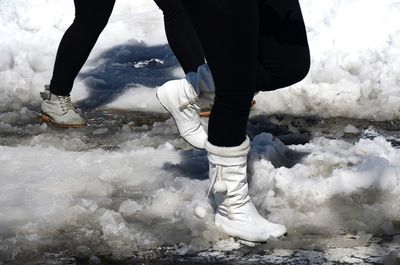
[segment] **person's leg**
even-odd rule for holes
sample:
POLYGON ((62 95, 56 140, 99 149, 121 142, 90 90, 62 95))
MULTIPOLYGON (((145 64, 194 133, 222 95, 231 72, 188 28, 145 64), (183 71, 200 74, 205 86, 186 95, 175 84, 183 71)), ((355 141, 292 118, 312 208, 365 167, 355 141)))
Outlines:
POLYGON ((199 35, 216 84, 216 96, 209 122, 209 135, 208 140, 215 145, 224 146, 235 146, 243 142, 245 138, 247 122, 253 93, 258 91, 273 90, 294 84, 304 78, 308 71, 310 62, 306 33, 300 7, 297 0, 284 0, 280 1, 266 0, 254 1, 251 15, 246 15, 245 3, 207 1, 207 3, 196 1, 182 0, 184 5, 192 20, 199 35), (208 19, 203 19, 206 12, 208 19), (244 7, 243 13, 239 10, 244 7))
POLYGON ((63 96, 68 96, 72 89, 74 80, 86 61, 100 34, 106 25, 112 12, 115 0, 74 0, 76 12, 75 19, 72 24, 65 33, 60 43, 55 62, 53 76, 50 85, 50 90, 52 94, 63 96))
POLYGON ((154 0, 158 7, 163 11, 165 30, 168 41, 171 48, 186 74, 190 72, 196 72, 199 66, 205 63, 204 54, 199 40, 190 20, 181 3, 180 0, 154 0))
POLYGON ((208 140, 212 145, 230 147, 240 145, 245 139, 247 122, 252 100, 256 86, 257 72, 258 28, 259 22, 257 1, 214 1, 210 0, 201 1, 181 0, 189 15, 198 34, 214 79, 216 90, 215 101, 210 115, 208 131, 208 140))
MULTIPOLYGON (((286 233, 286 228, 282 225, 271 223, 260 215, 251 201, 248 193, 247 170, 247 156, 250 149, 250 142, 246 135, 246 127, 253 95, 256 88, 257 70, 258 28, 259 22, 257 1, 229 0, 205 0, 199 1, 183 0, 186 9, 198 33, 200 39, 215 82, 216 94, 215 102, 212 109, 209 124, 209 135, 205 145, 208 155, 210 166, 209 176, 214 190, 214 196, 217 206, 215 218, 215 224, 223 229, 228 235, 251 241, 265 241, 271 237, 279 237, 286 233)), ((195 212, 198 217, 202 217, 204 212, 196 208, 195 212)))
POLYGON ((163 11, 164 17, 165 29, 168 41, 171 48, 181 65, 186 75, 184 79, 170 81, 158 88, 156 94, 159 101, 172 116, 175 121, 181 136, 192 146, 200 149, 204 149, 204 143, 207 135, 200 121, 199 112, 204 109, 209 110, 212 105, 214 97, 214 85, 212 77, 205 60, 201 44, 190 20, 182 5, 180 0, 154 0, 159 7, 163 11))
POLYGON ((41 107, 41 117, 42 121, 62 127, 71 128, 80 127, 85 125, 85 121, 77 112, 73 106, 69 95, 72 89, 75 78, 81 69, 88 57, 100 34, 106 25, 113 8, 115 0, 74 0, 76 13, 74 21, 64 35, 60 43, 57 53, 52 80, 49 86, 45 86, 45 91, 40 93, 43 100, 41 107))

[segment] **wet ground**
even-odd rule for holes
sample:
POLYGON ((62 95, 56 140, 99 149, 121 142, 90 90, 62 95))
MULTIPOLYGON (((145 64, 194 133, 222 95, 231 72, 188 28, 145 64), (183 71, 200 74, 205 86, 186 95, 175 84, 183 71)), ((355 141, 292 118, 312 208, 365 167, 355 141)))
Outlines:
POLYGON ((185 245, 179 245, 160 247, 153 249, 133 251, 132 257, 121 259, 110 255, 100 256, 90 256, 80 255, 79 247, 74 251, 67 250, 56 252, 45 251, 39 255, 33 256, 20 262, 16 261, 11 264, 124 264, 138 264, 142 265, 193 264, 197 265, 210 264, 217 264, 221 265, 230 264, 285 264, 298 265, 325 264, 329 265, 366 264, 376 264, 395 265, 400 264, 400 236, 388 235, 375 236, 369 235, 344 235, 339 237, 328 239, 310 235, 308 238, 294 239, 290 237, 273 242, 251 246, 236 242, 232 239, 226 239, 227 242, 217 242, 212 248, 202 249, 189 247, 185 245), (298 247, 294 248, 292 242, 297 240, 298 247), (292 246, 285 248, 285 243, 292 246), (236 244, 235 250, 230 248, 236 244), (229 250, 224 244, 230 245, 229 250))
MULTIPOLYGON (((151 249, 141 249, 132 251, 132 257, 123 259, 112 255, 106 250, 101 254, 90 256, 85 253, 90 253, 85 246, 77 246, 74 240, 68 238, 68 231, 59 232, 59 238, 52 238, 51 242, 12 258, 0 259, 0 265, 11 264, 212 264, 357 264, 400 264, 400 234, 384 235, 360 234, 356 233, 331 236, 322 232, 317 234, 310 231, 309 235, 300 235, 292 234, 283 239, 251 246, 244 242, 239 242, 229 238, 215 243, 210 247, 179 245, 168 245, 151 249)), ((17 113, 2 113, 2 122, 0 128, 0 145, 8 146, 31 145, 44 139, 51 145, 56 145, 67 150, 79 151, 96 149, 117 150, 121 141, 133 140, 143 134, 153 135, 155 140, 141 143, 144 146, 157 146, 166 141, 176 142, 175 146, 182 149, 191 149, 188 145, 180 139, 172 121, 167 114, 132 112, 117 110, 92 110, 86 111, 88 126, 80 129, 66 130, 42 124, 37 117, 36 113, 27 108, 17 113), (80 138, 81 144, 71 145, 74 138, 80 138), (58 135, 52 144, 51 135, 58 135), (16 118, 21 115, 25 118, 16 118), (165 129, 166 123, 169 129, 165 129)), ((262 132, 269 132, 286 144, 305 144, 315 137, 322 136, 334 139, 341 139, 353 143, 362 138, 373 138, 378 135, 382 135, 396 147, 400 145, 400 121, 389 121, 381 122, 340 118, 324 119, 316 117, 297 117, 282 115, 267 116, 254 116, 250 119, 248 133, 251 138, 262 132)))
MULTIPOLYGON (((14 146, 23 144, 28 139, 45 133, 49 134, 84 135, 89 149, 99 148, 110 150, 118 147, 118 143, 114 142, 112 137, 107 137, 113 135, 122 129, 128 129, 134 132, 143 132, 150 131, 154 124, 163 123, 170 120, 168 114, 136 112, 129 112, 122 110, 114 109, 86 111, 87 126, 83 128, 66 130, 62 128, 43 125, 38 116, 39 114, 28 109, 23 109, 17 114, 10 114, 0 113, 2 121, 0 128, 0 145, 14 146), (26 115, 23 119, 17 119, 24 111, 26 115)), ((268 116, 259 115, 251 117, 248 126, 248 134, 251 138, 262 132, 268 132, 279 138, 285 144, 305 144, 314 137, 322 136, 333 139, 342 139, 353 143, 362 138, 373 138, 378 135, 382 135, 396 147, 400 145, 400 120, 384 121, 374 121, 343 118, 333 118, 325 119, 317 117, 295 117, 287 115, 278 115, 268 116)), ((170 139, 179 139, 173 127, 170 132, 160 132, 160 136, 164 135, 170 139)))

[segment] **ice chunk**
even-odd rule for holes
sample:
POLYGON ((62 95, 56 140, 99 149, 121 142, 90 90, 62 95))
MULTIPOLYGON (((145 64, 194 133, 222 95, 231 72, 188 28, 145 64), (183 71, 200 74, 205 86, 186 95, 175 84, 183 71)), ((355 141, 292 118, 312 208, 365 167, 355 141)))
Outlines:
POLYGON ((91 133, 93 134, 96 135, 99 135, 104 134, 108 132, 108 128, 100 128, 95 130, 91 133))
POLYGON ((181 199, 179 196, 179 192, 170 190, 162 189, 158 189, 155 193, 153 198, 151 207, 148 210, 150 213, 156 215, 156 216, 165 217, 169 216, 170 217, 174 215, 181 201, 181 199))
POLYGON ((353 125, 350 124, 348 125, 344 128, 344 132, 347 133, 352 134, 356 134, 360 133, 360 130, 358 129, 353 125))
POLYGON ((136 202, 131 200, 127 200, 120 204, 119 212, 120 212, 124 215, 128 216, 132 215, 141 210, 142 210, 143 207, 136 202))

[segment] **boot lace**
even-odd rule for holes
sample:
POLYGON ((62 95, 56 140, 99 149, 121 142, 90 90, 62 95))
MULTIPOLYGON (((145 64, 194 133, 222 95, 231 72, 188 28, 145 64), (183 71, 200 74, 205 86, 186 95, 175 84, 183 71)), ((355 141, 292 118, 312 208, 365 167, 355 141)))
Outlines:
POLYGON ((212 190, 214 186, 217 181, 218 180, 222 181, 222 178, 218 176, 222 176, 221 172, 222 168, 222 166, 220 165, 216 165, 216 168, 214 176, 212 178, 209 189, 208 190, 207 194, 204 200, 205 203, 207 199, 208 199, 212 190))
POLYGON ((198 107, 199 99, 198 97, 194 97, 185 102, 183 104, 179 106, 179 110, 182 111, 186 109, 187 108, 191 108, 195 110, 197 112, 195 113, 200 113, 201 110, 199 106, 198 107))
POLYGON ((59 99, 62 111, 67 112, 65 111, 73 110, 75 113, 76 111, 73 105, 72 104, 70 96, 57 96, 58 100, 59 99))

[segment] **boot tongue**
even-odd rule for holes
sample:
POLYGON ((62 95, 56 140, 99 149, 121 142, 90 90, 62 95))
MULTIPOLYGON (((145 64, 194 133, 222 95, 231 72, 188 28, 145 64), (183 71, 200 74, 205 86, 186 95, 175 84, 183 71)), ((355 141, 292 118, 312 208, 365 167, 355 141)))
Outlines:
POLYGON ((210 68, 209 68, 208 64, 203 64, 198 67, 197 74, 197 81, 196 86, 198 87, 199 91, 209 93, 215 93, 215 85, 210 68))
POLYGON ((201 91, 200 94, 198 104, 202 111, 211 111, 214 101, 215 96, 215 92, 213 92, 201 91))

